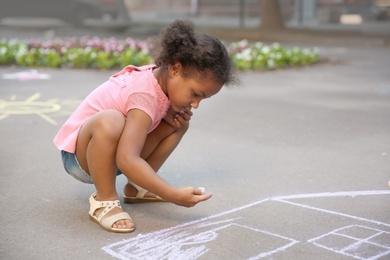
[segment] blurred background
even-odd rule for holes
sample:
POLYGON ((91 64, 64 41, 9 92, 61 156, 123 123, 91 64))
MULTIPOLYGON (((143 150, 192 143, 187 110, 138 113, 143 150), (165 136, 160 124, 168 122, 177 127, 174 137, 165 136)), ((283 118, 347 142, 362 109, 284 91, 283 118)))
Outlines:
POLYGON ((209 27, 245 29, 261 28, 265 31, 275 30, 280 28, 289 29, 340 30, 363 31, 369 33, 390 33, 390 0, 281 0, 277 1, 261 0, 110 0, 0 0, 0 20, 2 26, 39 26, 48 28, 55 27, 92 27, 111 30, 124 33, 128 30, 139 31, 148 26, 149 32, 155 27, 155 33, 160 29, 160 25, 168 23, 178 18, 185 19, 190 19, 199 27, 209 27))
MULTIPOLYGON (((289 26, 303 25, 308 26, 319 24, 342 25, 357 25, 365 23, 374 23, 379 24, 389 19, 390 11, 390 0, 280 0, 278 1, 260 0, 163 0, 158 1, 152 0, 126 0, 125 2, 131 15, 136 19, 142 16, 156 19, 166 17, 166 18, 178 16, 204 17, 221 19, 220 25, 248 27, 258 26, 261 21, 261 8, 268 8, 262 3, 271 2, 279 2, 280 11, 284 22, 289 26)), ((276 11, 273 8, 266 11, 276 11)))
MULTIPOLYGON (((162 250, 174 258, 177 252, 194 253, 210 249, 211 255, 201 256, 206 259, 257 259, 261 257, 280 259, 346 259, 350 257, 376 259, 390 254, 389 236, 390 232, 388 186, 390 167, 390 27, 389 0, 111 0, 0 0, 0 168, 0 206, 3 210, 0 219, 0 259, 110 259, 123 253, 130 257, 139 254, 156 260, 162 251, 155 244, 156 236, 171 246, 162 250), (87 218, 88 198, 95 188, 82 186, 64 173, 58 151, 51 141, 61 125, 89 93, 114 73, 128 64, 139 65, 150 64, 148 39, 159 32, 161 27, 178 18, 192 20, 197 31, 211 32, 228 43, 234 66, 238 69, 243 88, 225 90, 200 106, 191 122, 191 131, 160 172, 166 180, 177 186, 204 185, 215 194, 212 200, 190 210, 169 205, 124 205, 136 222, 137 232, 128 236, 121 236, 101 230, 87 218), (361 239, 327 236, 350 227, 361 227, 365 230, 352 231, 361 239), (289 203, 287 197, 304 193, 304 200, 289 203), (324 237, 329 250, 311 242, 324 237), (204 243, 180 243, 204 238, 204 243), (381 192, 384 196, 365 196, 372 192, 381 192), (222 225, 234 227, 233 231, 223 231, 222 225), (112 248, 113 255, 109 255, 101 248, 112 248), (219 238, 210 242, 207 233, 219 238), (349 191, 360 196, 351 200, 349 191), (135 241, 145 247, 133 247, 135 241), (373 239, 362 239, 366 233, 373 239), (285 250, 291 240, 294 246, 285 250)), ((119 193, 127 180, 121 177, 117 183, 119 193)))

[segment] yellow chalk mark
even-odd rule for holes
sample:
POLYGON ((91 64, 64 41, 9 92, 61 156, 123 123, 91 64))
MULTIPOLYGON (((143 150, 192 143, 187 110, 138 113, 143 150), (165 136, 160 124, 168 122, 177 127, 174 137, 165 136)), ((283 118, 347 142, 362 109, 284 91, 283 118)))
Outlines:
POLYGON ((36 93, 26 100, 26 102, 32 102, 37 99, 42 95, 38 92, 39 93, 36 93))
POLYGON ((56 103, 57 99, 52 99, 48 101, 44 102, 37 101, 42 94, 38 92, 28 98, 24 101, 16 101, 16 96, 12 95, 10 101, 0 100, 0 120, 1 120, 11 115, 29 115, 34 114, 39 116, 51 124, 55 125, 58 123, 46 114, 51 113, 61 110, 61 105, 56 103))
POLYGON ((0 115, 0 120, 1 120, 9 116, 8 114, 2 114, 4 115, 0 115))
POLYGON ((54 125, 57 125, 57 122, 52 119, 44 114, 40 113, 38 115, 42 118, 49 122, 50 123, 54 125))

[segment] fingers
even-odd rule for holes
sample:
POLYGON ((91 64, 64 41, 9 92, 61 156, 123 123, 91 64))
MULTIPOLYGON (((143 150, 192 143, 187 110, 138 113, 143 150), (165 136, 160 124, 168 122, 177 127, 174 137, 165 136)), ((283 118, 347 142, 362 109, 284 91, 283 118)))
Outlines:
POLYGON ((205 192, 205 188, 204 187, 200 187, 198 188, 194 188, 194 195, 203 195, 205 192))
POLYGON ((194 191, 193 196, 194 194, 197 200, 197 202, 196 203, 208 200, 209 199, 213 196, 212 195, 211 193, 205 194, 205 188, 201 187, 200 187, 196 189, 194 189, 194 191))
POLYGON ((205 190, 205 189, 201 187, 200 188, 186 187, 185 188, 181 188, 177 189, 178 193, 175 200, 171 202, 173 202, 178 205, 188 207, 192 207, 196 205, 197 203, 205 201, 211 198, 213 194, 207 193, 206 195, 205 190))
POLYGON ((202 195, 200 195, 198 197, 198 202, 196 203, 205 201, 211 198, 212 196, 212 194, 210 193, 202 195))
POLYGON ((175 112, 170 108, 172 112, 168 112, 164 119, 167 122, 171 125, 176 128, 179 128, 188 121, 190 121, 191 118, 193 114, 190 110, 184 110, 180 112, 175 112))
POLYGON ((177 113, 174 119, 174 122, 173 122, 176 128, 179 128, 184 124, 185 120, 178 114, 177 113))
POLYGON ((190 120, 191 118, 188 114, 184 112, 179 112, 181 113, 177 113, 174 118, 174 122, 176 126, 177 127, 181 127, 181 125, 185 123, 185 122, 190 120))
POLYGON ((175 114, 178 116, 187 121, 189 121, 191 119, 192 113, 193 112, 189 111, 185 110, 186 111, 180 111, 182 112, 175 114))
POLYGON ((185 110, 184 113, 185 113, 189 116, 191 117, 193 114, 194 113, 190 110, 185 110))

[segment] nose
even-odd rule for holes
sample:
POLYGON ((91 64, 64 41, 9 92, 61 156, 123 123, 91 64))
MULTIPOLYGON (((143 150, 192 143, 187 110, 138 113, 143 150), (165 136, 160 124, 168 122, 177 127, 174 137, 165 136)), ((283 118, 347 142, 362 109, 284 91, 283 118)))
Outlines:
POLYGON ((195 109, 197 109, 199 106, 200 101, 199 103, 199 101, 195 101, 191 103, 190 106, 195 109))

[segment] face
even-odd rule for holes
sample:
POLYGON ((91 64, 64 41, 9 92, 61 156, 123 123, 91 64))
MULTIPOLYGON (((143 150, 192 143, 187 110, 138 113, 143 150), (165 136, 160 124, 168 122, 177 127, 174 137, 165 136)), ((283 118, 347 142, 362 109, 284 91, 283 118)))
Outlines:
POLYGON ((170 100, 172 108, 176 112, 180 112, 194 108, 198 108, 201 101, 214 95, 219 92, 222 86, 214 77, 210 76, 204 77, 204 78, 192 76, 193 77, 182 77, 182 67, 180 63, 176 63, 169 68, 167 83, 166 88, 167 94, 170 100))

